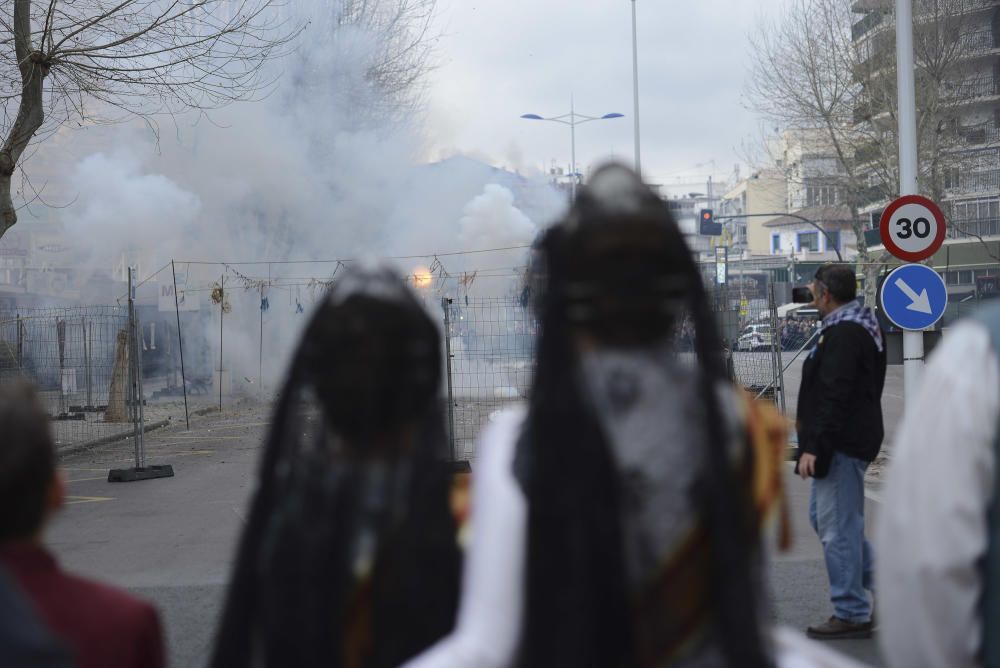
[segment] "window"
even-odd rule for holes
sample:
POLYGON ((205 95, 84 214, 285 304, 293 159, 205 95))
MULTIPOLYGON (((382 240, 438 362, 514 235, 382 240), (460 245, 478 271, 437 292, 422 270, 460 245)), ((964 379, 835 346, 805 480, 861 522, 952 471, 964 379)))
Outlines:
POLYGON ((826 234, 825 243, 825 247, 827 251, 841 250, 841 232, 838 230, 829 231, 829 229, 826 234))
POLYGON ((973 277, 974 275, 972 270, 947 271, 944 276, 946 284, 950 286, 963 285, 969 285, 973 284, 973 277))
POLYGON ((806 206, 833 206, 840 200, 838 190, 835 186, 829 185, 806 185, 806 206))
POLYGON ((780 234, 776 233, 773 233, 771 239, 771 250, 772 254, 779 254, 781 251, 781 241, 780 234))
POLYGON ((947 189, 951 189, 958 188, 960 179, 958 167, 952 167, 944 169, 944 187, 947 189))
POLYGON ((813 232, 799 232, 797 235, 797 246, 798 250, 819 251, 819 234, 818 230, 813 232))
POLYGON ((869 223, 867 229, 872 230, 879 229, 880 225, 880 221, 882 214, 884 210, 877 210, 869 213, 869 223))

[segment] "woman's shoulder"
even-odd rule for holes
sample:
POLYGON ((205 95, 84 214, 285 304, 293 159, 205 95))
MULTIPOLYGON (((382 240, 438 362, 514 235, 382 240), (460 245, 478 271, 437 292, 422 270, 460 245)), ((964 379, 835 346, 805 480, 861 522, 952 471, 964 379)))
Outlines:
POLYGON ((521 405, 493 412, 477 439, 475 450, 475 460, 472 464, 473 471, 487 467, 507 467, 513 460, 516 448, 516 444, 520 436, 527 413, 527 407, 521 405))

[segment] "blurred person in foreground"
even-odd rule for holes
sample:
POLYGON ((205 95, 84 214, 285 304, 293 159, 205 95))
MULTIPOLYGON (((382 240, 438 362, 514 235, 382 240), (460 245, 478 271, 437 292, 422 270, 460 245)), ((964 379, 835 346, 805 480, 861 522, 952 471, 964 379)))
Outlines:
POLYGON ((534 262, 532 296, 540 323, 537 365, 528 407, 502 414, 481 434, 474 472, 472 534, 456 631, 406 668, 593 667, 767 667, 794 653, 781 638, 777 649, 769 632, 760 533, 762 515, 781 497, 781 456, 786 444, 783 421, 743 398, 727 381, 722 348, 697 267, 666 204, 628 168, 610 164, 598 170, 577 197, 565 219, 544 233, 534 262), (674 338, 687 315, 693 325, 694 360, 681 358, 673 348, 674 338))
POLYGON ((881 398, 886 372, 886 357, 882 333, 872 310, 857 303, 857 284, 853 266, 828 264, 819 268, 810 287, 822 321, 818 339, 803 364, 797 411, 799 444, 796 471, 804 479, 812 477, 810 500, 810 523, 821 540, 834 614, 826 621, 808 628, 807 635, 815 639, 870 638, 873 630, 874 554, 865 534, 864 503, 864 474, 881 449, 884 432, 881 398))
POLYGON ((44 626, 30 603, 4 569, 0 567, 0 666, 12 666, 36 668, 68 668, 72 665, 69 652, 65 646, 54 638, 44 626))
POLYGON ((916 396, 909 399, 894 442, 875 539, 880 555, 877 571, 880 596, 880 641, 884 656, 893 668, 1000 666, 1000 512, 997 495, 998 456, 1000 445, 1000 304, 993 304, 946 332, 921 376, 916 396))
POLYGON ((25 382, 0 385, 0 547, 0 566, 4 567, 32 605, 45 628, 68 649, 75 668, 160 668, 166 664, 158 614, 151 605, 119 590, 69 574, 61 569, 53 555, 44 547, 43 534, 47 523, 65 502, 65 481, 56 468, 56 455, 47 414, 34 387, 25 382))
POLYGON ((258 485, 241 542, 212 661, 216 668, 255 666, 299 668, 308 666, 374 668, 397 666, 451 631, 457 604, 460 561, 456 522, 451 505, 451 463, 444 460, 446 443, 440 400, 442 359, 439 330, 405 283, 388 268, 373 265, 349 269, 333 286, 313 314, 299 344, 275 412, 258 473, 258 485))

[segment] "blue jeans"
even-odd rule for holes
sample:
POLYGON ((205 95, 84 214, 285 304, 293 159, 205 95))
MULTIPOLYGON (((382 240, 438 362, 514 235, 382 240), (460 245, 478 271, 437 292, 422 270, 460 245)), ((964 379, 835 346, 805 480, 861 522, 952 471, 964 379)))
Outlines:
POLYGON ((869 463, 835 451, 827 476, 821 479, 813 479, 810 498, 810 521, 821 541, 830 585, 831 599, 836 617, 852 623, 861 623, 870 621, 872 606, 866 590, 873 592, 873 549, 864 534, 864 475, 869 463))

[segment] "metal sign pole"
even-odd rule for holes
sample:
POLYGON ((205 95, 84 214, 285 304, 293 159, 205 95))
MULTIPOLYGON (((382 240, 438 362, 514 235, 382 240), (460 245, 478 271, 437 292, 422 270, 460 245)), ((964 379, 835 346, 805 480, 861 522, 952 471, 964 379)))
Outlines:
POLYGON ((456 462, 455 441, 454 404, 452 374, 451 335, 450 310, 451 300, 442 296, 441 303, 444 314, 444 337, 447 386, 448 414, 448 438, 451 460, 456 462))
MULTIPOLYGON (((900 196, 917 194, 918 190, 916 114, 913 37, 912 0, 896 0, 896 40, 898 107, 898 129, 900 196)), ((909 402, 916 391, 924 362, 923 331, 903 331, 904 382, 904 401, 909 402)))
POLYGON ((134 287, 131 267, 128 268, 128 277, 127 354, 129 359, 127 364, 128 386, 126 397, 129 410, 129 417, 133 422, 133 434, 135 446, 135 466, 131 468, 109 470, 108 482, 130 482, 157 478, 174 477, 172 465, 146 466, 143 439, 145 428, 142 401, 142 348, 143 344, 139 338, 142 334, 137 321, 134 299, 134 287))
POLYGON ((128 402, 129 406, 129 417, 133 423, 135 466, 140 469, 142 465, 140 452, 141 446, 142 430, 138 418, 138 385, 136 364, 138 358, 135 315, 133 292, 133 285, 132 268, 128 267, 128 325, 129 339, 128 350, 129 360, 128 364, 129 384, 128 402))
POLYGON ((145 347, 144 336, 141 324, 136 314, 134 321, 136 336, 136 348, 137 352, 135 362, 136 384, 136 405, 139 439, 138 443, 139 459, 137 463, 137 468, 142 469, 146 468, 145 454, 143 434, 145 429, 143 389, 143 351, 145 347))
POLYGON ((182 378, 182 388, 184 400, 186 428, 190 430, 188 402, 186 388, 186 375, 184 357, 180 315, 179 314, 179 298, 177 290, 177 284, 175 264, 171 259, 171 266, 173 277, 173 282, 175 301, 175 308, 177 324, 178 343, 182 378))
POLYGON ((219 386, 219 410, 221 414, 222 408, 223 382, 223 335, 224 313, 225 304, 224 281, 225 276, 222 274, 220 280, 220 340, 219 363, 219 374, 218 378, 219 386))

